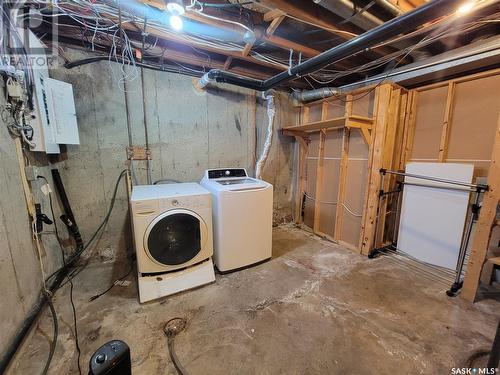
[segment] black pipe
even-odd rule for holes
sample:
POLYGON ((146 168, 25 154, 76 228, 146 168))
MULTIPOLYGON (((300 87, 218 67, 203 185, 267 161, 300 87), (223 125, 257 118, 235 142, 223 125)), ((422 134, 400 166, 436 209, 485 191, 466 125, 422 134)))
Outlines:
POLYGON ((487 366, 487 368, 498 368, 498 367, 500 363, 500 320, 497 327, 497 329, 496 334, 493 342, 487 366))
MULTIPOLYGON (((129 60, 126 60, 119 57, 114 57, 111 59, 107 56, 99 56, 80 60, 64 63, 65 68, 69 69, 102 61, 109 61, 119 63, 133 63, 129 60)), ((136 60, 135 65, 143 68, 157 71, 175 73, 182 74, 193 77, 200 77, 202 74, 187 71, 170 66, 157 65, 153 65, 148 63, 142 63, 136 60)))
MULTIPOLYGON (((9 345, 0 360, 0 374, 4 374, 9 366, 19 348, 23 342, 24 339, 40 315, 48 300, 46 295, 42 293, 39 298, 39 302, 38 303, 25 320, 20 330, 9 345)), ((59 288, 68 271, 66 269, 59 273, 50 287, 48 287, 52 294, 59 288)))
POLYGON ((76 224, 74 217, 63 183, 60 175, 58 169, 52 169, 51 171, 53 180, 64 210, 64 212, 68 219, 72 221, 75 226, 76 224))
POLYGON ((448 0, 435 0, 421 6, 410 12, 406 13, 341 44, 326 51, 317 56, 310 59, 264 81, 256 80, 219 70, 213 70, 207 73, 207 79, 222 83, 227 83, 252 89, 259 91, 266 91, 297 77, 316 71, 340 60, 366 50, 379 43, 401 34, 412 31, 422 25, 454 11, 466 1, 448 0))

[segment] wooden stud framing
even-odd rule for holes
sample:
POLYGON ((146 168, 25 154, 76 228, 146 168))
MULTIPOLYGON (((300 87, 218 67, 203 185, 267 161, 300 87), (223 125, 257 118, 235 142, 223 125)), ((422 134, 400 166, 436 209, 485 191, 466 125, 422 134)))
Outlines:
POLYGON ((284 21, 285 17, 284 15, 271 20, 273 21, 271 23, 266 30, 266 35, 273 35, 276 30, 283 21, 284 21))
POLYGON ((452 119, 454 103, 455 91, 456 83, 450 82, 448 85, 447 97, 442 131, 439 150, 438 159, 439 162, 445 162, 446 160, 448 149, 449 137, 452 119))
POLYGON ((225 62, 224 65, 224 70, 229 70, 231 64, 233 59, 232 57, 228 57, 225 62))
POLYGON ((375 239, 375 228, 377 220, 379 197, 379 193, 381 176, 379 170, 383 164, 383 156, 386 131, 388 120, 388 108, 391 100, 392 84, 384 84, 376 89, 376 102, 374 110, 375 116, 375 120, 374 127, 372 131, 372 138, 368 164, 369 166, 369 174, 362 220, 360 243, 361 254, 368 255, 372 249, 375 239))
POLYGON ((488 176, 488 183, 489 189, 484 196, 482 206, 476 226, 476 229, 473 238, 473 242, 463 286, 461 293, 461 297, 467 301, 474 302, 479 284, 481 274, 486 258, 491 234, 492 226, 496 224, 496 216, 497 208, 500 198, 500 118, 499 116, 498 123, 488 176))
POLYGON ((299 149, 298 169, 299 169, 298 177, 296 194, 295 199, 295 213, 294 217, 295 223, 300 224, 302 221, 302 211, 303 197, 304 195, 306 178, 305 173, 307 159, 308 149, 308 143, 305 138, 300 136, 295 136, 299 149))
MULTIPOLYGON (((390 104, 387 113, 387 122, 382 161, 381 168, 391 169, 395 152, 395 146, 397 132, 396 128, 398 124, 400 104, 400 100, 402 89, 398 88, 394 88, 391 93, 390 104)), ((377 221, 377 234, 376 232, 373 246, 377 247, 383 244, 386 225, 388 201, 389 196, 385 196, 379 203, 377 221)), ((384 179, 384 183, 382 187, 385 192, 395 188, 395 176, 391 175, 386 175, 384 179)))
MULTIPOLYGON (((324 236, 327 236, 321 232, 319 228, 321 211, 321 206, 322 188, 324 168, 324 151, 326 136, 326 130, 322 129, 320 132, 319 148, 318 155, 316 177, 315 204, 313 227, 313 231, 317 234, 324 236)), ((328 103, 323 101, 322 106, 322 111, 321 120, 325 121, 328 116, 328 103)))
POLYGON ((263 18, 265 22, 269 22, 275 20, 273 19, 279 18, 283 16, 286 16, 286 13, 279 9, 274 9, 265 13, 263 18))
POLYGON ((439 82, 424 86, 414 89, 419 92, 430 90, 435 88, 442 87, 446 86, 451 83, 455 83, 456 84, 475 80, 492 76, 500 74, 500 68, 494 69, 474 74, 456 78, 450 80, 444 81, 439 82))
POLYGON ((302 109, 302 123, 304 123, 304 124, 309 122, 309 116, 310 110, 309 106, 304 106, 302 109))
POLYGON ((323 172, 324 168, 324 149, 326 134, 326 130, 321 130, 320 132, 319 149, 317 163, 316 183, 314 213, 313 229, 314 233, 320 233, 319 225, 320 223, 320 216, 321 206, 320 204, 322 193, 323 172))
POLYGON ((411 157, 411 151, 412 153, 414 135, 416 119, 416 108, 418 97, 418 91, 413 90, 408 93, 408 102, 404 122, 403 140, 400 160, 399 161, 399 169, 404 170, 407 162, 411 157))
MULTIPOLYGON (((336 241, 340 241, 341 237, 344 209, 343 207, 345 195, 345 186, 347 178, 348 159, 350 135, 350 129, 346 127, 343 132, 343 136, 341 156, 339 172, 339 183, 337 197, 337 201, 334 232, 334 238, 336 241)), ((353 95, 346 95, 345 112, 346 121, 352 115, 353 99, 353 95)))
MULTIPOLYGON (((316 186, 314 207, 313 232, 318 235, 342 243, 341 239, 343 215, 343 203, 345 199, 348 168, 349 142, 351 129, 356 129, 360 131, 369 148, 367 186, 364 198, 360 240, 358 246, 351 245, 347 246, 368 255, 375 243, 377 221, 379 209, 385 216, 386 204, 379 207, 379 193, 381 178, 379 171, 381 167, 390 168, 397 167, 401 162, 399 155, 407 151, 404 147, 409 147, 412 116, 405 112, 414 105, 416 95, 408 92, 402 88, 393 84, 387 83, 375 88, 374 119, 352 115, 352 107, 354 91, 346 96, 346 105, 343 118, 329 118, 328 114, 329 102, 334 99, 328 99, 305 105, 302 110, 302 120, 300 124, 282 128, 283 134, 294 136, 302 144, 302 148, 307 149, 304 143, 311 132, 320 132, 319 150, 316 168, 316 186), (324 150, 325 140, 327 132, 336 129, 343 129, 342 151, 340 162, 339 183, 334 233, 333 237, 320 231, 321 205, 322 190, 323 186, 324 150), (309 122, 310 107, 319 105, 321 102, 321 121, 309 122), (394 153, 398 153, 398 157, 394 159, 394 153)), ((302 203, 303 189, 305 184, 304 171, 305 158, 303 150, 300 154, 299 174, 296 203, 296 218, 300 218, 302 203)), ((394 179, 388 179, 384 184, 384 189, 388 189, 395 183, 394 179)), ((382 220, 380 232, 382 235, 385 220, 382 220)), ((366 88, 356 93, 365 92, 374 88, 366 88)))

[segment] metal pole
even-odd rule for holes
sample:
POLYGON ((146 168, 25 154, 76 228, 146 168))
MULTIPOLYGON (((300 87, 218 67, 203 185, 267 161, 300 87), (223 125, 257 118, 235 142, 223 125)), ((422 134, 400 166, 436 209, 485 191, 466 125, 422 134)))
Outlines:
POLYGON ((380 249, 376 248, 378 236, 378 232, 379 220, 381 201, 383 197, 384 197, 382 193, 383 192, 384 180, 385 176, 384 173, 381 177, 380 187, 379 194, 377 212, 375 216, 375 234, 374 238, 373 249, 368 255, 370 259, 374 258, 380 253, 380 249))
POLYGON ((399 220, 398 221, 400 206, 400 197, 403 191, 403 186, 401 183, 401 188, 399 193, 397 195, 396 209, 394 223, 393 236, 392 241, 394 245, 397 243, 398 230, 398 226, 399 220))
POLYGON ((461 181, 450 180, 436 177, 426 176, 394 171, 390 170, 382 169, 379 171, 383 174, 387 173, 402 176, 432 181, 437 182, 452 184, 476 189, 487 190, 488 186, 487 185, 466 183, 461 181))
POLYGON ((446 291, 447 295, 451 297, 456 295, 456 293, 462 286, 461 276, 464 265, 465 257, 470 239, 473 225, 477 214, 479 199, 479 194, 481 193, 477 190, 474 202, 471 209, 471 216, 466 229, 465 236, 464 240, 462 242, 457 262, 456 271, 456 275, 455 280, 453 284, 450 289, 446 291))

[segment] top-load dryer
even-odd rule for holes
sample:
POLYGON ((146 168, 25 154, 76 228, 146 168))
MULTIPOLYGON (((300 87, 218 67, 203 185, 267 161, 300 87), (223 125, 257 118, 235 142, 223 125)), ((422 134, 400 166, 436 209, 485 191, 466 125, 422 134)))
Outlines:
POLYGON ((271 258, 272 252, 273 186, 264 181, 248 177, 245 169, 239 168, 228 168, 207 170, 200 184, 212 193, 213 224, 214 230, 214 260, 219 272, 233 271, 271 258))

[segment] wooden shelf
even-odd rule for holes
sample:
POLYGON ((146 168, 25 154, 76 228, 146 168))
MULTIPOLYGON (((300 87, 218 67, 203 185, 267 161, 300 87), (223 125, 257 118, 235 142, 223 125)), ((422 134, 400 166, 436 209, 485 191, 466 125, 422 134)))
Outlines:
POLYGON ((488 259, 488 262, 498 266, 500 266, 500 257, 496 257, 488 259))
POLYGON ((341 129, 345 127, 351 128, 357 128, 366 127, 370 128, 373 123, 373 119, 365 117, 352 115, 354 116, 342 117, 319 121, 313 122, 297 125, 284 127, 282 130, 284 134, 295 135, 300 135, 304 133, 319 131, 323 129, 329 131, 327 130, 332 130, 341 129))

